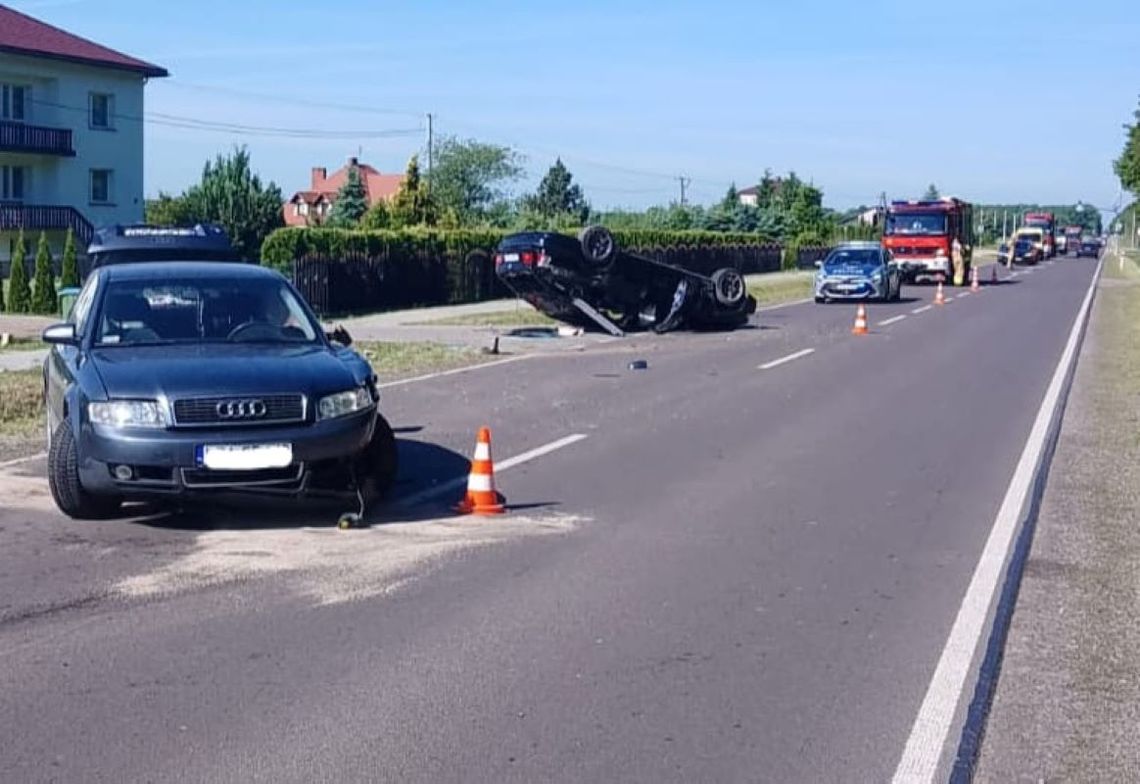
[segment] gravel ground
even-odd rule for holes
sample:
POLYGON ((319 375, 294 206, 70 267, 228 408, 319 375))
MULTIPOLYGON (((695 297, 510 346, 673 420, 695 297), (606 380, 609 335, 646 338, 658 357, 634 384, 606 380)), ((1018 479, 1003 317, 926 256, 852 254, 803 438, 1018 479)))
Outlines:
POLYGON ((979 782, 1137 782, 1140 770, 1140 626, 1136 623, 1140 594, 1140 396, 1140 270, 1131 265, 1122 272, 1114 259, 1106 264, 1045 495, 1034 542, 1006 646, 1004 662, 975 780, 979 782))

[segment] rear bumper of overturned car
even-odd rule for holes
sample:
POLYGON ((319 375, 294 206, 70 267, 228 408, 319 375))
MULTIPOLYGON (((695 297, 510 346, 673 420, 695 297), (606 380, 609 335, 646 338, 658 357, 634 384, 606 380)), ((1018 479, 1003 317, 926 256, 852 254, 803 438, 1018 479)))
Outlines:
POLYGON ((80 483, 91 493, 139 499, 218 493, 257 493, 275 495, 300 495, 309 490, 315 474, 351 458, 365 449, 373 435, 379 413, 373 408, 361 413, 321 422, 255 429, 163 430, 124 430, 85 423, 80 430, 78 447, 80 483), (288 467, 247 470, 209 470, 201 464, 201 446, 220 445, 290 444, 293 460, 288 467), (131 468, 131 478, 124 480, 116 478, 114 469, 119 465, 131 468))

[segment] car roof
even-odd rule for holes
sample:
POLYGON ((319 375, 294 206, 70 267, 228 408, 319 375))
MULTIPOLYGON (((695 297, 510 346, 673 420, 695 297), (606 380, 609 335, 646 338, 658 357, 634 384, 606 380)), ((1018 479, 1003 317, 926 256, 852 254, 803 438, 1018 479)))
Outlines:
POLYGON ((862 249, 882 249, 882 244, 877 241, 849 241, 838 244, 833 250, 862 249))
POLYGON ((219 224, 199 223, 191 226, 163 226, 147 224, 118 224, 101 227, 96 230, 87 250, 88 255, 120 251, 184 248, 190 255, 193 251, 236 254, 226 231, 219 224))
POLYGON ((158 262, 143 262, 121 265, 111 265, 100 269, 101 274, 108 280, 122 281, 135 280, 159 280, 175 278, 220 279, 242 278, 251 280, 264 279, 283 279, 280 273, 268 268, 240 262, 198 261, 162 261, 158 262))

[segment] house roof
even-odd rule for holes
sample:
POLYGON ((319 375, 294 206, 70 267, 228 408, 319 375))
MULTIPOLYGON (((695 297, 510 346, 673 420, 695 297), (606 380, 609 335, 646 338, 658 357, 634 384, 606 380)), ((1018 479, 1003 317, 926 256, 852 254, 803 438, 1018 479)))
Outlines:
POLYGON ((134 72, 147 77, 165 77, 169 75, 166 69, 116 51, 35 19, 6 6, 0 4, 0 51, 34 57, 41 57, 134 72))
MULTIPOLYGON (((404 178, 404 174, 384 174, 368 164, 358 163, 357 168, 363 180, 367 196, 367 200, 370 205, 381 199, 389 199, 395 196, 404 178)), ((321 192, 329 192, 334 196, 344 184, 347 179, 349 168, 355 164, 349 163, 326 178, 321 192)))

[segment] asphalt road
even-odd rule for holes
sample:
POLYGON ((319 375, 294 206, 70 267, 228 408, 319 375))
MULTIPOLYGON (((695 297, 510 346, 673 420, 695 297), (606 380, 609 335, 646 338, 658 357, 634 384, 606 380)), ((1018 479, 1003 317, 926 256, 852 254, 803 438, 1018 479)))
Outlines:
POLYGON ((336 509, 253 508, 91 524, 67 522, 51 510, 36 461, 6 469, 0 493, 0 781, 698 781, 889 781, 1095 266, 1091 260, 1063 260, 929 309, 932 287, 905 288, 909 302, 870 306, 871 336, 851 336, 853 306, 796 305, 759 314, 760 328, 731 333, 640 337, 386 389, 383 404, 401 435, 404 470, 397 493, 417 502, 389 509, 371 529, 340 532, 330 528, 336 509), (499 485, 515 508, 505 520, 455 520, 446 513, 457 492, 427 495, 461 473, 480 424, 493 426, 499 485), (627 362, 644 358, 648 370, 628 370, 627 362))

